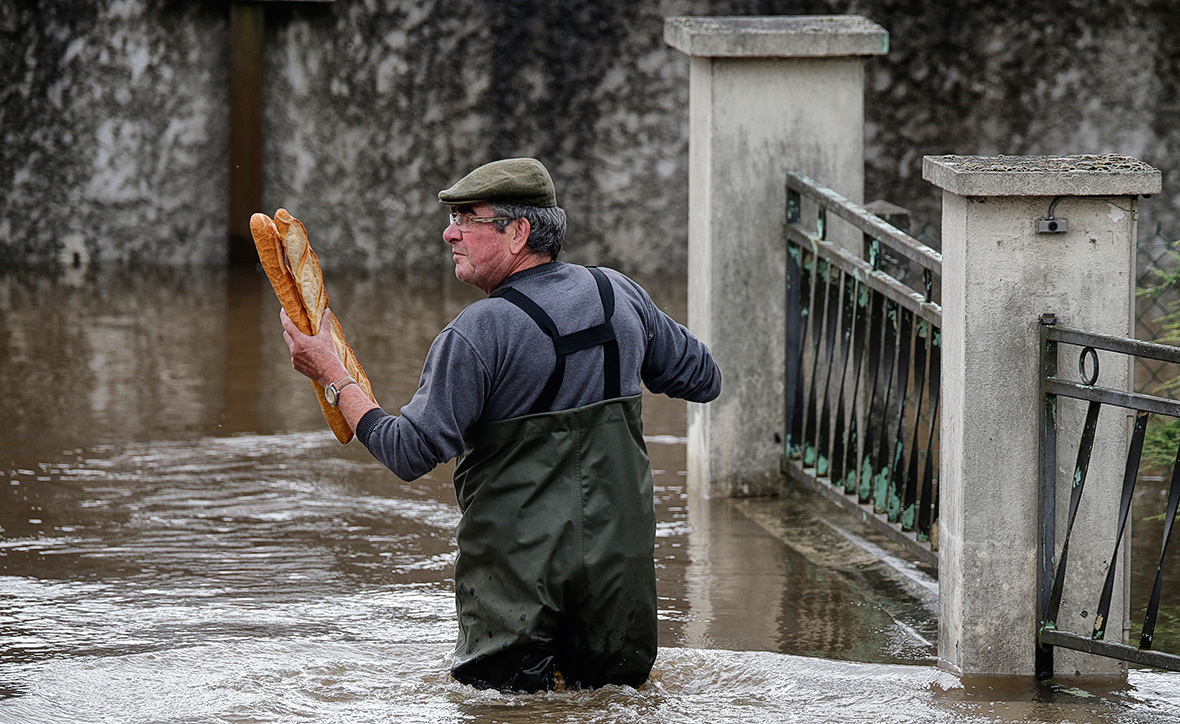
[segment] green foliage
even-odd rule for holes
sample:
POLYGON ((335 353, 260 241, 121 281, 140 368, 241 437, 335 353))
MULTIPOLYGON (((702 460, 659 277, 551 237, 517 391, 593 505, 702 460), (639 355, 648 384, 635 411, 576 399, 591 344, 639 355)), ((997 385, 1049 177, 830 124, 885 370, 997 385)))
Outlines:
MULTIPOLYGON (((1152 416, 1146 435, 1142 461, 1147 470, 1170 472, 1180 446, 1180 418, 1152 416)), ((1145 283, 1147 279, 1140 279, 1141 286, 1136 291, 1140 298, 1159 299, 1170 293, 1180 292, 1180 253, 1170 247, 1166 253, 1174 263, 1165 268, 1156 260, 1149 271, 1156 283, 1145 283)), ((1162 344, 1180 344, 1180 299, 1167 304, 1168 311, 1157 320, 1157 330, 1150 341, 1162 344)), ((1156 388, 1144 391, 1155 395, 1176 398, 1180 389, 1180 377, 1173 377, 1157 384, 1156 388)))
POLYGON ((1168 471, 1175 460, 1176 452, 1180 447, 1180 419, 1168 417, 1153 416, 1146 431, 1141 466, 1142 471, 1168 471))

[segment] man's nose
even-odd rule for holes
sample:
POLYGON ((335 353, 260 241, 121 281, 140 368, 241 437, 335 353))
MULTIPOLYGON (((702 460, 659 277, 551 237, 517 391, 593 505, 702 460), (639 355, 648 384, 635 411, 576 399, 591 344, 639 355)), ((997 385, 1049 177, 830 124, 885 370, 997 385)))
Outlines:
POLYGON ((456 223, 451 222, 444 231, 443 237, 445 242, 452 244, 456 243, 461 240, 462 234, 456 223))

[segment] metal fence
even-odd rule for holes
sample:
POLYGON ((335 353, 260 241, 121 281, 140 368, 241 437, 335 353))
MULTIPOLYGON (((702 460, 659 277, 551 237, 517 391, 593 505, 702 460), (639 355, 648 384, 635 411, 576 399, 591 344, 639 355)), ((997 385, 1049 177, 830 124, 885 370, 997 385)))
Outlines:
POLYGON ((938 417, 941 364, 939 285, 941 254, 856 205, 798 173, 787 175, 788 199, 786 241, 788 247, 786 383, 784 473, 813 486, 830 499, 850 509, 895 538, 928 564, 936 565, 938 542, 938 417), (829 213, 842 219, 863 238, 863 247, 854 253, 828 239, 829 213))
MULTIPOLYGON (((787 343, 784 471, 893 536, 930 565, 937 564, 938 536, 939 377, 941 370, 940 243, 928 225, 916 224, 913 236, 797 173, 787 177, 788 217, 786 232, 788 259, 786 339, 787 343), (831 241, 829 214, 841 219, 863 237, 861 245, 831 241)), ((1158 228, 1138 241, 1136 335, 1140 340, 1160 340, 1180 327, 1170 319, 1180 302, 1180 240, 1164 236, 1158 228)), ((1135 358, 1135 391, 1163 397, 1180 397, 1172 385, 1180 368, 1163 359, 1135 358)), ((1148 430, 1146 461, 1152 447, 1180 435, 1180 422, 1173 420, 1174 433, 1159 429, 1160 419, 1148 430)), ((1170 460, 1153 466, 1146 462, 1139 478, 1162 487, 1170 460)))
MULTIPOLYGON (((1136 274, 1135 339, 1119 339, 1045 325, 1043 351, 1046 361, 1046 420, 1056 420, 1057 397, 1087 400, 1087 420, 1076 442, 1078 454, 1064 539, 1056 540, 1053 485, 1048 476, 1056 467, 1056 428, 1047 429, 1043 448, 1046 452, 1041 552, 1039 562, 1041 623, 1038 629, 1038 667, 1043 676, 1051 673, 1054 647, 1073 649, 1124 660, 1135 664, 1172 669, 1180 668, 1180 634, 1175 625, 1180 618, 1175 598, 1161 594, 1176 587, 1177 567, 1165 562, 1180 503, 1180 401, 1180 349, 1170 346, 1180 342, 1180 239, 1164 235, 1158 227, 1137 241, 1136 274), (1062 593, 1067 577, 1069 542, 1085 485, 1089 452, 1094 445, 1095 423, 1101 406, 1131 410, 1136 418, 1121 489, 1122 499, 1117 515, 1118 537, 1130 549, 1131 620, 1140 622, 1137 643, 1122 643, 1121 634, 1106 636, 1115 571, 1122 570, 1117 546, 1103 571, 1101 592, 1088 610, 1094 611, 1093 630, 1084 636, 1058 629, 1057 622, 1062 593), (1102 389, 1096 378, 1081 386, 1056 379, 1057 345, 1077 345, 1083 358, 1097 360, 1095 348, 1125 354, 1133 358, 1133 393, 1102 389), (1133 515, 1130 500, 1138 495, 1133 515), (1148 344, 1162 340, 1169 345, 1148 344)), ((894 276, 913 285, 915 273, 906 259, 894 256, 883 261, 894 276)), ((929 248, 942 249, 929 225, 916 224, 915 240, 929 248)), ((929 457, 937 456, 937 435, 932 433, 929 457)), ((1084 576, 1087 571, 1072 570, 1070 577, 1084 576)))
MULTIPOLYGON (((1180 446, 1174 453, 1161 548, 1148 562, 1155 563, 1153 585, 1145 606, 1138 645, 1105 640, 1116 574, 1120 569, 1120 551, 1136 490, 1149 418, 1153 415, 1173 420, 1180 418, 1180 402, 1138 392, 1131 393, 1099 384, 1098 350, 1171 364, 1180 363, 1180 348, 1059 327, 1051 314, 1041 319, 1041 361, 1043 400, 1043 471, 1041 487, 1041 537, 1038 558, 1041 621, 1038 631, 1038 673, 1045 678, 1053 674, 1052 653, 1054 647, 1068 648, 1154 667, 1180 670, 1180 655, 1154 650, 1156 623, 1159 614, 1166 556, 1180 497, 1180 446), (1093 631, 1087 636, 1057 629, 1063 591, 1067 577, 1071 536, 1086 486, 1091 453, 1094 447, 1099 415, 1103 406, 1135 412, 1135 424, 1127 454, 1117 520, 1114 550, 1103 571, 1075 570, 1074 578, 1096 573, 1105 576, 1100 594, 1094 605, 1093 631), (1065 533, 1059 550, 1056 544, 1058 469, 1057 461, 1059 397, 1087 401, 1087 410, 1079 441, 1065 533), (1079 347, 1079 382, 1058 377, 1059 345, 1079 347)), ((1128 565, 1142 567, 1130 555, 1128 565)), ((1097 480, 1095 486, 1113 482, 1097 480)))
MULTIPOLYGON (((1136 281, 1139 292, 1136 308, 1136 338, 1146 341, 1174 341, 1176 322, 1171 319, 1180 301, 1180 286, 1175 278, 1180 270, 1180 238, 1167 238, 1157 226, 1154 232, 1139 239, 1137 243, 1136 266, 1136 281)), ((1172 387, 1176 371, 1174 366, 1158 360, 1138 359, 1135 366, 1135 387, 1137 391, 1175 397, 1172 387)))

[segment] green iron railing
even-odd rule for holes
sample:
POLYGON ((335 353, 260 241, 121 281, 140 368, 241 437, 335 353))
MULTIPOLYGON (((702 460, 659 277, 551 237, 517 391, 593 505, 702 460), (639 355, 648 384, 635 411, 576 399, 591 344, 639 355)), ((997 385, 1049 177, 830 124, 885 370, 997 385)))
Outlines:
POLYGON ((937 297, 942 255, 855 204, 800 174, 788 173, 786 242, 788 254, 786 338, 787 342, 784 473, 809 484, 829 498, 860 513, 881 530, 894 536, 928 565, 937 564, 938 532, 938 427, 941 309, 937 297), (840 217, 863 236, 863 248, 856 254, 827 239, 828 213, 840 217), (804 223, 804 206, 814 210, 811 228, 804 223))

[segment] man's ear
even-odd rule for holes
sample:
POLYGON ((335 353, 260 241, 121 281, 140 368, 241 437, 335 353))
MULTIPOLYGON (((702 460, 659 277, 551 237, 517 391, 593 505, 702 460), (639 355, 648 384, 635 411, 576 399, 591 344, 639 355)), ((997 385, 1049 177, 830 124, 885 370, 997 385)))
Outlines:
POLYGON ((531 230, 531 224, 527 218, 517 218, 514 224, 514 228, 512 236, 510 240, 510 250, 514 255, 519 254, 525 251, 527 243, 531 230))

